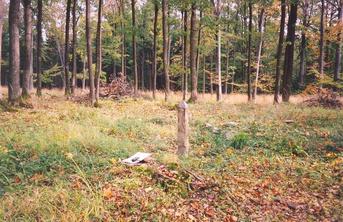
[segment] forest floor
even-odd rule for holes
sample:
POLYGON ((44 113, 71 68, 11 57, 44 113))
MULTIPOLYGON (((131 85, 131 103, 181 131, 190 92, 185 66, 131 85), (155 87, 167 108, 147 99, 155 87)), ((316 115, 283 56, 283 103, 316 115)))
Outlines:
POLYGON ((226 96, 224 102, 216 103, 215 98, 208 95, 198 103, 190 105, 191 148, 189 157, 180 159, 176 155, 176 106, 179 96, 166 103, 161 100, 153 101, 146 96, 136 99, 128 98, 120 101, 102 100, 98 109, 71 101, 66 101, 60 91, 45 91, 42 99, 32 98, 33 108, 9 108, 0 105, 0 220, 7 221, 285 221, 343 221, 342 179, 343 173, 343 111, 302 106, 300 98, 295 98, 291 104, 272 105, 272 96, 260 96, 257 104, 247 104, 245 95, 226 96), (154 160, 144 165, 131 167, 122 164, 120 160, 128 157, 138 151, 152 152, 154 160))

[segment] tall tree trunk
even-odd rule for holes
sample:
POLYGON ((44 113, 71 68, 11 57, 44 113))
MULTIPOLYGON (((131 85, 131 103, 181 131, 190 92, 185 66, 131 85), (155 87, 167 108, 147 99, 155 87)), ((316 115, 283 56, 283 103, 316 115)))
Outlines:
POLYGON ((10 47, 9 58, 9 73, 8 92, 8 96, 9 102, 13 104, 17 103, 20 98, 20 51, 19 36, 20 14, 20 0, 10 0, 9 13, 9 37, 10 41, 9 43, 10 47))
POLYGON ((261 10, 259 26, 260 37, 258 51, 257 59, 256 74, 254 88, 254 92, 253 99, 256 100, 257 93, 258 87, 258 81, 260 69, 261 57, 262 52, 263 38, 264 29, 265 17, 265 11, 263 7, 261 10))
POLYGON ((192 82, 192 89, 191 96, 190 100, 194 102, 197 101, 198 97, 198 93, 197 90, 198 83, 196 65, 196 55, 197 51, 196 42, 197 41, 196 34, 197 30, 196 29, 196 6, 194 2, 191 7, 191 21, 190 40, 190 67, 192 82))
POLYGON ((324 23, 325 5, 325 0, 321 0, 321 9, 320 26, 320 43, 319 41, 320 47, 319 62, 319 66, 320 78, 322 79, 324 76, 324 30, 324 23))
POLYGON ((187 28, 188 20, 188 14, 187 10, 185 10, 183 16, 183 27, 184 31, 183 42, 183 88, 183 100, 186 100, 187 95, 188 91, 188 74, 187 55, 188 47, 187 43, 188 37, 188 26, 187 28))
POLYGON ((125 59, 125 44, 126 38, 124 28, 124 19, 125 7, 124 0, 121 0, 121 5, 120 3, 121 11, 120 9, 121 17, 121 30, 122 34, 121 39, 122 43, 121 44, 121 69, 122 75, 126 76, 125 59))
POLYGON ((71 0, 67 0, 66 20, 65 29, 65 58, 64 63, 65 61, 64 67, 65 81, 66 85, 65 90, 65 95, 68 96, 70 95, 70 87, 69 68, 69 38, 70 20, 71 2, 71 0))
POLYGON ((196 71, 199 76, 200 57, 200 52, 199 47, 201 43, 201 32, 202 26, 201 22, 203 15, 202 9, 200 12, 199 19, 198 35, 197 38, 197 46, 196 63, 196 71))
POLYGON ((300 62, 299 81, 299 86, 302 87, 304 86, 304 80, 306 69, 306 59, 307 43, 306 30, 308 26, 308 11, 309 5, 308 0, 304 0, 303 11, 303 29, 301 34, 300 57, 300 62))
POLYGON ((25 37, 25 41, 24 60, 24 64, 22 88, 22 97, 25 98, 29 97, 30 80, 32 73, 31 74, 32 54, 32 17, 31 0, 23 0, 24 12, 24 19, 25 37))
POLYGON ((276 78, 274 96, 274 103, 279 103, 280 86, 281 74, 280 70, 282 53, 283 49, 284 35, 285 24, 286 14, 286 0, 281 0, 281 16, 280 25, 279 38, 277 51, 276 60, 277 60, 276 65, 276 78))
POLYGON ((101 29, 102 23, 102 9, 103 1, 101 0, 99 0, 98 15, 97 31, 96 42, 96 59, 97 57, 96 64, 95 83, 95 91, 96 103, 100 102, 99 101, 100 81, 100 77, 102 70, 102 33, 101 29))
MULTIPOLYGON (((4 13, 5 5, 5 0, 0 0, 0 60, 1 61, 2 61, 2 37, 3 29, 4 15, 5 11, 4 13)), ((1 89, 2 85, 1 84, 2 76, 2 72, 1 65, 2 65, 0 61, 0 64, 0 99, 2 98, 1 89)))
POLYGON ((204 54, 203 59, 203 83, 202 90, 203 98, 206 92, 206 58, 204 54))
POLYGON ((86 91, 85 90, 86 80, 86 66, 87 56, 84 56, 83 65, 83 70, 82 85, 82 92, 86 91))
MULTIPOLYGON (((220 24, 218 24, 216 37, 217 42, 216 51, 217 49, 216 68, 217 76, 218 80, 217 85, 217 101, 221 101, 222 99, 222 85, 221 66, 221 28, 220 24)), ((217 0, 217 3, 215 11, 216 13, 217 21, 220 22, 221 4, 221 0, 217 0)))
POLYGON ((143 49, 142 54, 141 69, 141 90, 144 91, 145 85, 144 81, 145 65, 145 53, 143 49))
POLYGON ((136 97, 138 94, 138 80, 137 63, 137 57, 136 40, 136 27, 135 2, 137 0, 133 0, 131 1, 132 11, 132 38, 133 56, 133 65, 134 83, 134 93, 136 97))
POLYGON ((154 25, 153 48, 153 98, 156 99, 156 90, 157 72, 157 33, 158 15, 158 4, 156 1, 154 4, 154 25))
MULTIPOLYGON (((335 64, 334 77, 334 81, 338 81, 340 77, 341 68, 342 56, 342 32, 340 31, 337 36, 337 43, 335 59, 335 64)), ((340 0, 339 10, 339 14, 338 25, 341 27, 343 27, 343 0, 340 0)))
POLYGON ((252 35, 252 3, 253 2, 249 1, 249 22, 248 39, 248 62, 247 73, 247 77, 248 91, 247 89, 248 97, 248 101, 251 101, 251 96, 252 98, 251 91, 251 53, 252 35))
POLYGON ((210 93, 212 96, 214 91, 213 88, 213 71, 212 73, 213 69, 213 56, 211 56, 210 63, 210 93))
POLYGON ((73 27, 72 34, 73 32, 72 49, 72 75, 71 88, 71 92, 73 96, 75 92, 75 88, 77 87, 76 77, 77 71, 77 65, 76 61, 77 57, 76 58, 77 42, 77 23, 76 14, 77 0, 73 0, 72 19, 73 27))
POLYGON ((93 107, 95 102, 94 83, 94 79, 92 67, 92 55, 91 36, 91 29, 90 24, 91 26, 90 15, 90 0, 86 0, 86 34, 87 56, 87 60, 89 76, 90 95, 90 102, 93 107))
POLYGON ((170 89, 169 70, 168 51, 168 46, 169 40, 168 42, 169 37, 168 28, 168 8, 169 8, 168 4, 168 0, 162 0, 162 15, 163 43, 163 68, 165 80, 165 100, 167 101, 169 97, 170 89))
POLYGON ((42 0, 38 0, 37 7, 37 30, 37 57, 36 61, 37 63, 36 67, 37 71, 37 96, 39 96, 39 98, 42 94, 42 90, 41 73, 42 73, 41 68, 41 62, 42 58, 41 57, 42 39, 42 17, 43 7, 42 0))
POLYGON ((282 100, 285 102, 289 102, 290 94, 291 94, 291 90, 293 67, 294 52, 295 34, 296 22, 297 18, 297 14, 298 0, 297 0, 290 2, 291 6, 288 22, 287 31, 288 29, 286 41, 288 43, 285 50, 284 71, 283 79, 282 84, 282 100))

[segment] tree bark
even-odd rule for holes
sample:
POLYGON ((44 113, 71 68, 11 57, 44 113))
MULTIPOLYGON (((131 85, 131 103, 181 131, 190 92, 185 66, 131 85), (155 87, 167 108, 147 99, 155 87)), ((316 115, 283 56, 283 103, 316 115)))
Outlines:
POLYGON ((121 47, 121 71, 124 76, 126 76, 125 61, 125 42, 126 36, 125 38, 124 23, 124 19, 125 5, 123 0, 121 0, 121 11, 120 9, 121 17, 121 30, 122 34, 121 39, 122 42, 121 47))
POLYGON ((77 84, 76 80, 77 80, 76 76, 77 72, 76 54, 77 46, 77 23, 76 14, 77 0, 73 0, 72 18, 73 28, 72 33, 73 31, 72 49, 72 75, 71 88, 71 92, 73 96, 75 93, 75 88, 77 87, 76 83, 77 84))
POLYGON ((252 98, 251 91, 251 54, 252 30, 252 3, 253 2, 249 1, 249 22, 248 39, 248 62, 247 73, 247 77, 248 91, 247 89, 248 97, 248 101, 251 101, 251 96, 252 98))
POLYGON ((10 48, 9 57, 9 70, 8 93, 8 97, 10 104, 14 104, 18 102, 20 98, 20 49, 19 36, 20 14, 20 0, 10 0, 9 13, 9 40, 10 40, 9 44, 10 48))
POLYGON ((319 65, 320 79, 323 79, 324 75, 324 23, 325 5, 325 0, 321 0, 321 9, 320 26, 320 43, 319 41, 320 48, 319 61, 319 65))
MULTIPOLYGON (((4 16, 5 2, 4 0, 0 0, 0 60, 1 62, 2 60, 2 38, 3 28, 4 16)), ((2 65, 0 61, 0 99, 2 98, 1 90, 2 84, 1 86, 2 80, 1 82, 2 78, 2 72, 1 65, 2 65)))
POLYGON ((42 13, 43 7, 42 0, 38 0, 38 6, 37 4, 38 9, 37 16, 37 57, 36 61, 37 63, 36 67, 37 71, 37 96, 39 96, 39 98, 42 94, 42 90, 41 73, 42 75, 41 66, 41 56, 42 38, 42 13))
POLYGON ((153 45, 153 98, 156 99, 156 90, 157 72, 157 33, 158 15, 158 4, 156 1, 154 4, 154 28, 153 45))
POLYGON ((162 15, 163 43, 163 68, 165 80, 165 100, 168 101, 170 90, 169 70, 168 51, 168 46, 169 40, 168 42, 169 37, 168 28, 168 0, 162 0, 162 15))
POLYGON ((68 96, 70 95, 70 88, 69 69, 69 38, 70 20, 71 2, 71 0, 67 0, 66 20, 65 29, 65 58, 64 62, 65 62, 64 66, 65 82, 65 95, 68 96))
POLYGON ((138 94, 138 80, 137 63, 137 57, 136 40, 136 23, 135 6, 136 0, 131 0, 132 12, 132 38, 133 56, 133 66, 134 84, 134 93, 136 97, 138 94))
POLYGON ((32 17, 31 0, 23 0, 24 14, 24 18, 25 38, 25 42, 24 59, 24 63, 23 67, 24 67, 23 73, 22 92, 22 97, 25 98, 29 97, 30 84, 30 80, 32 73, 31 74, 32 54, 32 17))
POLYGON ((144 91, 145 89, 144 75, 145 71, 145 53, 143 49, 142 54, 141 69, 141 90, 144 91))
POLYGON ((285 50, 284 71, 283 79, 282 84, 282 100, 285 102, 289 102, 289 100, 291 92, 291 84, 293 69, 294 50, 295 36, 295 30, 296 26, 297 14, 298 0, 297 0, 290 2, 291 6, 288 22, 287 31, 288 29, 286 41, 288 43, 285 50))
POLYGON ((276 78, 274 96, 274 103, 279 103, 280 85, 281 74, 280 70, 282 53, 283 48, 284 36, 285 23, 286 15, 286 0, 281 0, 281 16, 280 25, 279 38, 277 51, 276 60, 277 60, 276 65, 276 78))
POLYGON ((187 43, 188 37, 188 26, 187 28, 188 20, 188 14, 187 10, 185 10, 183 16, 183 27, 184 31, 183 42, 183 100, 186 100, 187 95, 188 91, 188 72, 187 55, 188 47, 187 43))
POLYGON ((101 29, 102 23, 102 9, 103 1, 101 0, 99 0, 98 15, 97 31, 96 42, 96 64, 95 83, 95 93, 96 103, 100 102, 99 101, 100 81, 100 77, 102 70, 102 33, 101 29))
MULTIPOLYGON (((340 77, 341 68, 342 56, 342 32, 340 31, 337 36, 337 45, 335 54, 335 64, 334 77, 334 81, 338 81, 340 77)), ((338 25, 341 27, 343 27, 343 0, 340 0, 339 10, 339 14, 338 25)))
POLYGON ((90 15, 90 0, 86 0, 86 34, 87 56, 87 60, 89 76, 90 95, 90 100, 91 106, 94 106, 95 101, 94 84, 94 79, 92 67, 92 56, 91 37, 91 29, 90 24, 91 26, 90 15))
POLYGON ((253 99, 256 100, 257 93, 258 87, 258 81, 260 69, 261 57, 262 52, 263 38, 264 29, 265 15, 265 11, 263 7, 261 10, 259 26, 260 37, 258 50, 257 61, 256 74, 254 88, 254 92, 253 99))
POLYGON ((204 54, 203 59, 203 83, 202 90, 203 98, 206 92, 206 58, 204 54))
MULTIPOLYGON (((220 24, 218 24, 216 37, 217 39, 217 46, 216 48, 217 52, 216 65, 217 79, 218 77, 217 88, 217 101, 221 101, 222 99, 222 85, 221 66, 221 28, 220 24)), ((217 0, 216 10, 215 8, 216 13, 217 21, 220 22, 221 4, 221 0, 217 0)))
POLYGON ((305 31, 308 27, 308 9, 309 5, 308 0, 304 0, 303 11, 303 29, 301 35, 300 54, 300 62, 299 81, 299 86, 302 87, 304 86, 304 79, 306 71, 306 60, 307 42, 306 31, 305 31))
POLYGON ((198 86, 196 64, 196 55, 197 51, 196 42, 197 41, 196 36, 196 31, 197 33, 196 26, 196 6, 194 2, 191 7, 191 21, 190 40, 190 67, 192 82, 192 89, 190 101, 196 102, 198 100, 198 96, 197 87, 198 86))

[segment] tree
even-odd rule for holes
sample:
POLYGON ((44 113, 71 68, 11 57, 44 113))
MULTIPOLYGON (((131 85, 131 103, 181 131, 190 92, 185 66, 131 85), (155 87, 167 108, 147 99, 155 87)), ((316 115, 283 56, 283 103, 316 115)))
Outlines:
POLYGON ((169 69, 169 65, 168 47, 169 49, 168 45, 169 41, 168 42, 169 37, 168 30, 168 0, 162 0, 162 19, 163 39, 163 69, 165 80, 165 100, 167 101, 169 97, 170 89, 169 69))
POLYGON ((303 18, 302 25, 303 25, 301 35, 300 54, 300 63, 299 80, 299 84, 302 88, 304 85, 304 80, 306 69, 306 58, 307 52, 306 54, 307 48, 307 43, 306 30, 308 27, 308 11, 309 5, 308 0, 304 0, 302 7, 303 14, 303 18))
POLYGON ((188 81, 187 58, 188 46, 187 42, 188 34, 188 25, 187 27, 188 21, 188 13, 186 8, 183 13, 183 32, 184 30, 183 39, 183 88, 182 86, 183 92, 183 100, 186 100, 186 98, 188 90, 188 81))
POLYGON ((198 100, 198 77, 196 67, 196 56, 197 50, 196 43, 197 45, 197 40, 196 33, 197 35, 196 24, 196 6, 194 2, 193 2, 191 6, 191 21, 190 40, 190 67, 192 82, 192 89, 191 96, 190 100, 194 102, 198 100))
POLYGON ((42 95, 42 91, 41 72, 41 62, 42 58, 41 54, 42 42, 42 21, 43 23, 42 17, 43 7, 42 0, 38 0, 37 7, 37 60, 36 58, 37 65, 36 70, 37 68, 37 96, 41 96, 42 95))
POLYGON ((1 82, 2 72, 1 68, 2 64, 1 65, 2 57, 2 41, 3 25, 4 20, 5 6, 5 2, 4 0, 0 0, 0 99, 2 98, 1 89, 1 82))
POLYGON ((135 1, 137 0, 131 0, 132 12, 132 39, 133 57, 133 66, 134 84, 134 93, 136 97, 138 93, 138 80, 137 63, 137 57, 136 40, 136 20, 135 5, 135 1))
POLYGON ((22 97, 25 98, 29 97, 30 81, 32 73, 31 74, 32 54, 32 17, 31 0, 23 0, 24 14, 24 20, 25 36, 25 40, 24 61, 23 81, 22 86, 22 97))
POLYGON ((158 16, 158 12, 159 10, 157 1, 155 1, 154 4, 154 16, 153 41, 153 98, 156 99, 156 90, 157 72, 157 34, 158 36, 157 30, 158 16))
POLYGON ((69 69, 69 38, 70 20, 71 2, 71 0, 67 0, 66 20, 65 29, 65 54, 64 65, 65 83, 66 83, 65 88, 65 95, 70 95, 70 88, 69 69))
POLYGON ((91 34, 90 8, 90 0, 86 0, 86 36, 87 54, 87 60, 89 77, 90 95, 90 102, 93 107, 95 102, 94 83, 94 78, 92 68, 92 55, 91 38, 91 34))
POLYGON ((320 78, 322 79, 324 76, 324 23, 325 5, 325 0, 321 0, 321 6, 320 23, 320 43, 319 41, 320 49, 318 61, 319 61, 319 66, 320 78))
POLYGON ((252 2, 253 1, 249 0, 249 22, 248 39, 248 60, 247 75, 248 91, 247 89, 248 97, 248 101, 252 100, 251 99, 251 53, 252 35, 252 6, 253 8, 252 2))
POLYGON ((73 0, 72 17, 72 22, 73 26, 72 31, 73 35, 72 46, 72 76, 71 87, 71 91, 72 95, 74 95, 76 86, 76 82, 77 66, 77 60, 76 56, 77 50, 77 21, 76 14, 77 0, 73 0))
POLYGON ((281 14, 280 27, 278 44, 276 58, 276 78, 274 96, 274 103, 279 103, 280 85, 281 74, 280 70, 282 53, 284 38, 284 33, 286 14, 286 0, 281 0, 281 14))
POLYGON ((13 104, 17 103, 20 98, 20 51, 19 36, 20 14, 20 0, 10 0, 9 13, 9 37, 10 43, 9 41, 10 46, 9 51, 10 49, 9 56, 9 71, 8 92, 8 96, 9 102, 13 104))
POLYGON ((260 68, 261 56, 262 52, 263 38, 264 29, 265 15, 265 10, 263 7, 261 10, 260 16, 259 27, 259 31, 260 35, 258 51, 257 56, 256 74, 255 80, 254 89, 253 99, 256 100, 258 85, 258 81, 260 68))
POLYGON ((217 84, 217 101, 221 101, 222 99, 222 85, 221 66, 221 34, 220 17, 222 4, 221 6, 221 0, 216 0, 216 4, 214 4, 214 0, 212 0, 213 4, 215 8, 215 13, 216 19, 218 23, 217 31, 216 36, 217 45, 216 48, 217 53, 216 64, 216 69, 218 81, 217 84))
POLYGON ((96 65, 95 84, 95 91, 96 103, 100 102, 99 101, 100 81, 100 77, 102 70, 102 33, 101 29, 102 23, 102 0, 99 0, 98 15, 97 31, 96 42, 96 56, 97 60, 96 65))
POLYGON ((339 79, 339 75, 341 71, 342 49, 342 32, 341 30, 343 26, 343 0, 340 0, 339 3, 339 7, 338 9, 339 13, 338 20, 338 24, 337 24, 340 29, 339 33, 337 35, 337 43, 335 59, 335 64, 334 77, 334 81, 338 81, 339 79))
POLYGON ((296 26, 297 14, 298 0, 293 0, 295 1, 291 1, 290 6, 291 4, 290 10, 287 28, 288 31, 287 34, 286 42, 288 43, 285 50, 284 71, 282 85, 282 100, 285 102, 289 102, 289 100, 291 92, 291 84, 293 69, 294 50, 295 36, 295 30, 296 26))

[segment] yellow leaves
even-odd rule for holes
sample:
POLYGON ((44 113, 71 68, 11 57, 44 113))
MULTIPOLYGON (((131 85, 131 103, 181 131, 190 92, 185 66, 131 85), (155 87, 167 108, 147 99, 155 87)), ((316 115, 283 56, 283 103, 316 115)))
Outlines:
POLYGON ((7 148, 0 145, 0 154, 7 154, 8 153, 8 149, 7 148))
POLYGON ((71 153, 69 152, 65 154, 66 158, 69 159, 73 159, 74 155, 71 153))
POLYGON ((227 156, 230 156, 234 154, 234 151, 232 147, 228 147, 230 148, 227 148, 226 153, 227 156))
POLYGON ((109 188, 105 188, 103 191, 103 196, 105 199, 109 199, 113 196, 111 187, 107 187, 109 188))

